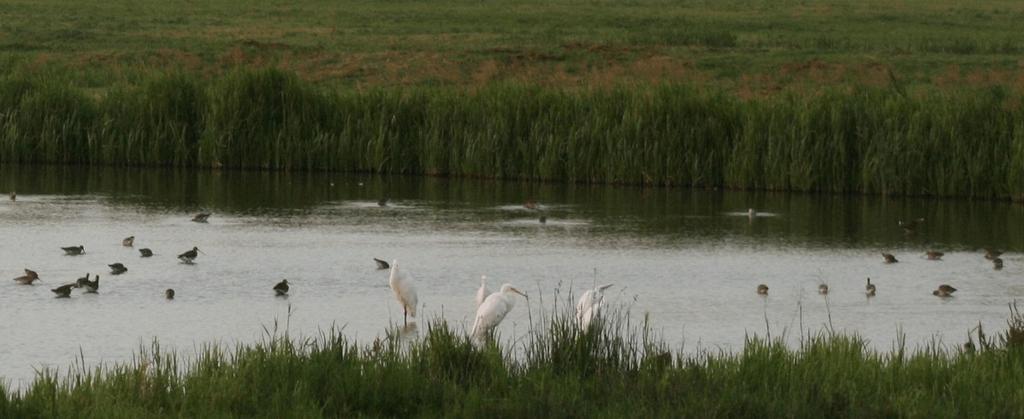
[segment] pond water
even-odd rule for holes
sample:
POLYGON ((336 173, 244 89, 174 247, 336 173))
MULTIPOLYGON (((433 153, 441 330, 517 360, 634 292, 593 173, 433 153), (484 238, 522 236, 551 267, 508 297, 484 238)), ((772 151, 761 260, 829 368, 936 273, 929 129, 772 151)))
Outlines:
POLYGON ((126 360, 156 338, 163 348, 189 354, 209 343, 229 345, 260 340, 275 322, 293 336, 312 336, 334 327, 365 343, 402 321, 402 313, 387 285, 388 271, 378 271, 372 258, 397 259, 414 276, 421 304, 418 324, 440 316, 459 327, 470 327, 480 275, 491 277, 492 290, 507 281, 532 295, 529 303, 521 299, 498 333, 508 342, 528 333, 527 310, 551 312, 553 299, 602 283, 614 283, 606 298, 638 320, 647 315, 651 325, 672 347, 686 351, 740 349, 747 334, 771 333, 796 343, 801 329, 816 332, 826 327, 860 334, 878 349, 889 350, 901 333, 912 346, 932 343, 959 344, 979 322, 990 334, 1005 327, 1009 303, 1024 296, 1024 207, 1009 203, 826 195, 730 192, 328 174, 103 169, 0 167, 0 191, 18 190, 18 201, 0 200, 0 376, 13 387, 22 387, 43 367, 65 369, 81 358, 90 366, 126 360), (89 296, 76 290, 70 299, 56 299, 49 289, 87 274, 101 274, 100 292, 89 296), (985 247, 1004 249, 1005 268, 998 271, 982 255, 985 247), (30 287, 12 281, 25 267, 38 271, 43 281, 30 287), (897 225, 897 219, 926 218, 916 233, 908 236, 897 225), (193 266, 179 263, 175 256, 197 245, 203 252, 193 266), (930 293, 942 282, 960 288, 954 298, 940 299, 930 293), (293 285, 289 298, 276 298, 271 287, 284 277, 293 285), (60 247, 84 244, 85 256, 65 256, 60 247), (878 286, 878 296, 868 299, 863 291, 867 276, 878 286), (129 272, 111 277, 107 264, 124 262, 129 272), (206 225, 189 221, 200 210, 213 213, 206 225), (947 252, 942 261, 925 260, 928 248, 947 252), (895 254, 901 263, 882 264, 882 251, 895 254), (822 281, 832 287, 827 299, 816 292, 822 281), (771 287, 767 298, 755 294, 760 282, 771 287), (153 258, 140 258, 137 248, 153 248, 153 258), (135 248, 122 247, 121 238, 135 236, 135 248), (526 200, 539 202, 540 212, 522 207, 526 200), (163 299, 166 287, 178 292, 173 302, 163 299), (745 211, 752 206, 760 212, 752 220, 745 211), (387 207, 376 205, 381 197, 391 198, 387 207))

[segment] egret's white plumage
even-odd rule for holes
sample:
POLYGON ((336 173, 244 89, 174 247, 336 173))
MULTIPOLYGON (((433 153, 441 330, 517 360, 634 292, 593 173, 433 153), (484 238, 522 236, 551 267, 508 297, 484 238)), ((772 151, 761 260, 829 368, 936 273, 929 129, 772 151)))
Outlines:
POLYGON ((418 302, 417 296, 411 275, 399 269, 398 261, 394 260, 391 265, 391 270, 389 280, 389 284, 395 295, 398 301, 403 308, 404 318, 404 323, 407 323, 407 317, 416 317, 416 309, 418 302))
POLYGON ((587 329, 593 320, 600 315, 600 311, 604 296, 603 292, 614 284, 607 284, 587 291, 583 293, 576 306, 576 316, 581 329, 587 329))
POLYGON ((486 284, 487 278, 486 276, 481 276, 481 285, 477 292, 475 297, 476 307, 479 308, 490 294, 486 284))
POLYGON ((508 313, 514 308, 515 302, 513 293, 528 297, 510 284, 504 284, 499 292, 496 292, 489 295, 478 308, 471 334, 473 338, 482 341, 489 335, 494 328, 498 326, 508 313))

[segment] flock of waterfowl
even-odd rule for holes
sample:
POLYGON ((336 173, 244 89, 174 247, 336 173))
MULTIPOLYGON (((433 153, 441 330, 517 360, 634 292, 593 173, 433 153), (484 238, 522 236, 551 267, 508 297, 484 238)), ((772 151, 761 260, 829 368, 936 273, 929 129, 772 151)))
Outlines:
MULTIPOLYGON (((485 275, 476 294, 477 310, 471 334, 475 338, 484 340, 514 307, 516 294, 528 298, 526 294, 520 291, 510 284, 504 284, 498 292, 489 292, 485 275)), ((390 270, 389 285, 403 310, 403 323, 408 324, 408 317, 415 318, 418 300, 412 277, 409 273, 399 269, 397 259, 390 263, 381 259, 373 258, 379 270, 390 270)), ((577 303, 577 318, 583 327, 588 327, 599 313, 603 302, 603 292, 613 285, 609 284, 586 291, 577 303)), ((58 298, 70 298, 74 289, 85 289, 85 293, 98 293, 100 286, 98 274, 90 281, 91 273, 74 282, 61 285, 51 290, 58 298)), ((38 273, 26 267, 25 274, 14 279, 18 284, 31 285, 40 280, 38 273)), ((197 246, 176 256, 182 263, 193 264, 201 252, 197 246)), ((87 254, 84 245, 61 247, 66 256, 81 256, 87 254)), ((272 287, 277 296, 286 296, 290 288, 288 281, 284 279, 272 287)), ((108 264, 111 275, 121 275, 129 270, 122 262, 108 264)), ((190 221, 198 223, 207 223, 211 213, 198 213, 190 221)), ((123 239, 121 243, 123 247, 135 247, 135 235, 123 239)), ((523 206, 529 210, 540 211, 540 205, 529 199, 523 206)), ((147 258, 155 255, 150 248, 139 248, 140 257, 147 258)), ((164 291, 165 299, 174 300, 175 290, 169 288, 164 291)), ((388 205, 388 198, 383 198, 376 203, 382 208, 388 205)), ((540 223, 546 222, 546 216, 540 215, 540 223)), ((11 201, 16 200, 16 195, 13 191, 10 196, 11 201)))
MULTIPOLYGON (((985 250, 984 258, 992 262, 994 270, 1001 270, 1004 266, 1004 262, 1000 257, 1003 252, 990 248, 985 250)), ((906 234, 915 234, 917 229, 925 220, 923 217, 906 222, 899 219, 898 226, 903 229, 906 234)), ((931 293, 936 296, 946 298, 952 297, 958 289, 948 284, 941 284, 931 293)), ((927 250, 924 255, 925 259, 933 261, 940 261, 945 253, 934 250, 927 250)), ((867 297, 873 297, 877 294, 877 289, 876 285, 871 283, 871 279, 867 277, 865 289, 865 293, 867 297)), ((881 255, 885 264, 892 264, 900 262, 892 253, 882 252, 881 255)), ((764 284, 759 284, 757 288, 757 294, 764 296, 768 295, 769 287, 764 284)), ((818 286, 818 293, 826 296, 829 292, 829 286, 823 283, 818 286)), ((753 218, 756 213, 754 209, 748 209, 748 215, 753 218)))
MULTIPOLYGON (((90 280, 91 273, 87 273, 85 277, 78 278, 75 282, 62 285, 50 290, 59 298, 70 298, 73 289, 80 288, 85 289, 85 293, 98 293, 100 276, 96 275, 94 279, 90 280)), ((40 280, 39 274, 35 271, 25 268, 24 275, 14 278, 15 283, 25 285, 31 285, 40 280)), ((201 252, 197 246, 178 255, 178 259, 184 264, 192 264, 201 252)), ((84 245, 61 247, 66 256, 81 256, 87 254, 84 245)), ((108 265, 111 275, 121 275, 129 271, 123 263, 117 262, 108 265)), ((199 223, 206 223, 211 213, 201 213, 194 216, 191 221, 199 223)), ((280 295, 286 294, 288 289, 287 281, 283 281, 273 288, 280 295)), ((121 241, 122 247, 134 247, 135 236, 129 236, 121 241)), ((141 258, 148 258, 154 255, 153 251, 148 248, 139 248, 141 258)), ((166 299, 170 300, 174 298, 176 292, 172 289, 167 289, 164 294, 166 299)), ((11 201, 16 200, 16 195, 13 191, 10 196, 11 201)))
MULTIPOLYGON (((483 339, 497 326, 514 307, 516 294, 528 299, 528 296, 510 284, 504 284, 498 292, 490 292, 487 287, 487 277, 483 276, 475 297, 477 309, 471 334, 474 338, 483 339)), ((373 258, 378 270, 390 270, 389 285, 403 310, 403 322, 407 324, 410 317, 416 318, 416 309, 419 303, 412 277, 409 273, 399 269, 398 260, 388 262, 382 259, 373 258)), ((584 292, 576 306, 576 317, 581 327, 587 328, 599 314, 603 300, 603 292, 613 284, 606 284, 584 292)), ((50 290, 59 298, 69 298, 74 288, 82 288, 88 293, 99 293, 99 274, 90 280, 91 273, 74 282, 62 285, 50 290)), ((18 284, 31 285, 40 279, 38 272, 25 268, 25 274, 14 279, 18 284)), ((996 270, 1003 269, 1002 252, 992 249, 986 249, 985 258, 991 260, 996 270)), ((197 246, 176 256, 183 263, 192 265, 201 252, 197 246)), ((897 225, 908 234, 913 234, 925 219, 920 218, 905 222, 900 220, 897 225)), ((958 289, 947 284, 941 284, 933 291, 933 295, 945 298, 951 297, 958 289)), ((274 285, 272 289, 277 296, 286 296, 290 289, 287 278, 274 285)), ((85 246, 61 247, 67 256, 86 255, 85 246)), ((108 264, 111 275, 122 275, 129 269, 122 263, 108 264)), ((866 296, 873 297, 877 292, 876 285, 867 277, 865 289, 866 296)), ((924 255, 927 260, 938 261, 944 256, 943 252, 928 250, 924 255)), ((197 223, 207 223, 211 213, 198 213, 190 220, 197 223)), ((900 262, 894 255, 882 252, 884 263, 891 264, 900 262)), ((522 207, 540 212, 540 205, 529 199, 522 207)), ((765 284, 759 284, 756 289, 758 295, 767 296, 770 288, 765 284)), ((131 236, 122 240, 122 247, 134 247, 135 237, 131 236)), ((154 255, 150 248, 139 248, 140 257, 147 258, 154 255)), ((829 292, 829 286, 823 283, 818 286, 818 293, 826 296, 829 292)), ((164 294, 166 299, 171 300, 175 295, 174 289, 167 289, 164 294)), ((376 202, 381 208, 388 205, 388 197, 376 202)), ((749 209, 747 215, 752 219, 758 214, 754 209, 749 209)), ((540 223, 546 222, 546 216, 540 215, 540 223)), ((12 192, 9 198, 16 201, 16 193, 12 192)))

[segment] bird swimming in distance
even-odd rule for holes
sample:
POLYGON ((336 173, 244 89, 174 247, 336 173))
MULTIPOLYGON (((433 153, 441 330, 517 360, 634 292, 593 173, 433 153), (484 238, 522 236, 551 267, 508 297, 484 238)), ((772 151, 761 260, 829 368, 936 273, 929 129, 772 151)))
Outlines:
POLYGON ((540 225, 541 224, 546 224, 547 220, 547 218, 545 215, 541 215, 539 218, 540 225))
POLYGON ((757 287, 757 294, 762 295, 768 295, 769 288, 767 285, 763 284, 759 284, 757 287))
POLYGON ((97 293, 99 288, 99 280, 100 278, 98 274, 93 281, 88 280, 89 273, 87 276, 83 278, 80 278, 77 280, 76 287, 82 288, 86 289, 85 293, 97 293))
POLYGON ((123 239, 122 242, 122 246, 127 247, 133 247, 135 237, 134 236, 130 236, 128 237, 123 239))
POLYGON ((208 222, 208 219, 211 215, 211 213, 199 213, 194 216, 191 221, 194 222, 200 223, 204 223, 208 222))
POLYGON ((823 284, 819 284, 818 289, 819 294, 823 295, 827 295, 829 292, 829 287, 827 284, 821 283, 823 284))
POLYGON ((876 295, 876 287, 875 285, 871 283, 870 278, 867 278, 867 284, 865 288, 866 290, 866 294, 868 297, 872 297, 876 295))
POLYGON ((373 259, 377 265, 377 269, 380 270, 389 269, 390 265, 385 261, 380 259, 374 258, 373 259))
POLYGON ((116 263, 108 265, 111 269, 111 274, 114 275, 119 275, 124 273, 128 271, 128 269, 121 263, 116 263))
POLYGON ((386 207, 388 203, 389 199, 389 198, 384 197, 386 198, 379 199, 377 203, 379 207, 386 207))
POLYGON ((501 287, 500 291, 489 295, 481 305, 477 308, 474 324, 471 331, 471 336, 479 342, 483 342, 503 320, 510 311, 514 308, 515 302, 513 294, 518 294, 528 299, 528 296, 511 285, 506 283, 501 287))
POLYGON ((286 296, 289 291, 289 286, 288 281, 285 279, 275 285, 273 288, 277 296, 286 296))
POLYGON ((524 208, 531 210, 537 210, 541 207, 540 206, 537 202, 531 199, 526 201, 523 205, 524 208))
POLYGON ((193 264, 198 255, 199 251, 198 247, 194 247, 194 248, 179 255, 178 254, 178 259, 187 264, 193 264))
POLYGON ((26 268, 24 270, 25 274, 21 276, 17 277, 13 279, 17 283, 25 285, 32 285, 36 281, 40 279, 37 273, 34 271, 26 268))
POLYGON ((1001 258, 995 257, 997 258, 992 259, 993 265, 994 270, 999 270, 1003 269, 1003 261, 1001 258))
POLYGON ((930 250, 926 252, 926 258, 929 260, 941 260, 945 253, 937 251, 934 250, 930 250))
POLYGON ((951 286, 946 284, 941 284, 937 289, 933 291, 933 295, 941 297, 951 297, 953 293, 957 291, 957 289, 951 286))
POLYGON ((477 309, 483 303, 490 294, 486 284, 487 280, 487 276, 481 276, 481 285, 476 294, 475 298, 475 302, 477 309))
POLYGON ((614 285, 612 284, 606 284, 587 291, 582 294, 576 305, 576 317, 579 327, 583 330, 587 330, 594 319, 599 318, 604 296, 604 291, 614 285))
POLYGON ((413 282, 412 276, 406 272, 400 270, 397 259, 391 263, 391 271, 389 277, 389 285, 403 309, 403 325, 408 325, 408 317, 416 318, 416 313, 418 300, 415 288, 413 282))
POLYGON ((165 298, 168 300, 173 300, 175 296, 175 292, 174 289, 170 289, 170 288, 165 290, 165 298))
POLYGON ((85 254, 84 246, 79 245, 81 246, 73 247, 62 247, 62 249, 65 253, 65 255, 74 256, 81 255, 85 254))
POLYGON ((889 264, 898 263, 898 261, 895 257, 894 255, 887 253, 881 253, 884 259, 884 263, 889 264))
POLYGON ((153 253, 151 249, 147 248, 141 248, 139 250, 141 257, 146 258, 153 256, 153 253))
POLYGON ((51 291, 56 294, 56 298, 69 298, 71 293, 72 289, 76 287, 76 284, 66 284, 53 289, 51 291))
POLYGON ((907 234, 911 234, 915 233, 919 225, 925 221, 923 217, 905 222, 899 219, 898 224, 907 234))
POLYGON ((1000 257, 1003 253, 1002 251, 997 250, 990 248, 986 248, 985 251, 985 258, 989 260, 993 260, 1000 257))

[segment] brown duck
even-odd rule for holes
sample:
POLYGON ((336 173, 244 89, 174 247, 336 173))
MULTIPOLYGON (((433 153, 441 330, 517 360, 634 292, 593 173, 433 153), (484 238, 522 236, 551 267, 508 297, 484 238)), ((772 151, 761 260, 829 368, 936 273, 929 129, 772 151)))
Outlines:
POLYGON ((13 279, 20 284, 27 285, 32 285, 35 281, 39 280, 38 274, 34 271, 26 268, 24 270, 25 274, 13 279))
POLYGON ((933 291, 933 295, 941 297, 951 297, 953 293, 954 293, 958 290, 952 286, 945 284, 941 284, 937 289, 933 291))

